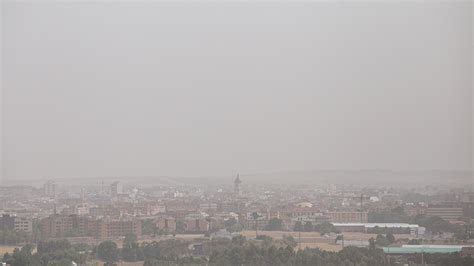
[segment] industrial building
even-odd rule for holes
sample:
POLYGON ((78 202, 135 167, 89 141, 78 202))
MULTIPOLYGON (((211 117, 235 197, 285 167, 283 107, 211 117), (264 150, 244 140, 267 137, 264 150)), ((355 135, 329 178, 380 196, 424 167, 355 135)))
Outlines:
POLYGON ((429 216, 437 216, 441 217, 441 218, 449 221, 453 220, 457 220, 458 218, 462 217, 464 212, 462 207, 428 207, 426 211, 426 215, 429 216))
POLYGON ((400 247, 384 247, 383 249, 384 253, 394 255, 416 254, 417 253, 450 253, 461 252, 463 248, 468 247, 474 247, 468 245, 464 246, 462 245, 403 245, 400 247))
POLYGON ((409 234, 417 236, 424 234, 425 228, 415 224, 399 223, 334 223, 333 225, 339 230, 343 232, 355 232, 376 233, 389 232, 393 234, 409 234))

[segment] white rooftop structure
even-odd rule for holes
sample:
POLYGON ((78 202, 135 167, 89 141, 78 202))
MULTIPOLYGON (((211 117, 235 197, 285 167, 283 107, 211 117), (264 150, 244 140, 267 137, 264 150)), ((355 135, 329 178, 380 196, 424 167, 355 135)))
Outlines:
POLYGON ((377 227, 382 228, 417 228, 420 226, 416 224, 400 223, 335 223, 332 225, 337 226, 352 226, 356 227, 358 226, 368 228, 373 228, 377 227))

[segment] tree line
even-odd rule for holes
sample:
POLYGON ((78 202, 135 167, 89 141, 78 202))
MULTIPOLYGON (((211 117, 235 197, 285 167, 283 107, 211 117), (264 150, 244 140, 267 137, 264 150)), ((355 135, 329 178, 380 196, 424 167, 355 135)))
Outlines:
MULTIPOLYGON (((386 266, 402 265, 406 263, 420 263, 421 259, 420 254, 413 254, 406 257, 395 257, 385 255, 382 250, 376 247, 387 241, 393 240, 391 236, 379 236, 371 242, 370 248, 350 247, 344 247, 340 252, 332 252, 313 249, 295 250, 297 243, 291 236, 287 236, 282 239, 275 240, 267 236, 249 240, 242 236, 237 236, 231 239, 224 238, 189 242, 184 240, 170 239, 157 242, 138 243, 136 238, 132 235, 126 238, 120 249, 114 241, 105 241, 96 246, 89 246, 84 244, 72 245, 66 240, 39 242, 34 253, 34 245, 28 244, 20 249, 16 249, 11 253, 4 254, 3 261, 13 266, 62 266, 71 265, 73 261, 80 265, 92 259, 98 259, 108 266, 117 265, 119 261, 142 262, 144 266, 172 265, 196 265, 267 266, 296 266, 317 265, 340 266, 370 266, 375 265, 386 266)), ((461 257, 459 253, 451 254, 425 254, 425 262, 435 265, 450 265, 455 266, 474 265, 474 259, 469 257, 461 257)))

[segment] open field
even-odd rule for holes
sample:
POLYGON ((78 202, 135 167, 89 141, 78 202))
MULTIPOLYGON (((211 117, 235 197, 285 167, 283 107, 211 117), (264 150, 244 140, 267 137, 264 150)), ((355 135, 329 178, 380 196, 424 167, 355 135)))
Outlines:
MULTIPOLYGON (((281 239, 285 236, 292 235, 298 242, 301 236, 301 248, 319 248, 323 250, 330 251, 338 251, 342 249, 341 245, 335 244, 335 240, 336 236, 335 234, 328 236, 322 236, 317 232, 303 232, 275 231, 259 231, 258 234, 272 237, 274 239, 281 239)), ((371 237, 376 238, 376 234, 369 234, 354 232, 345 232, 343 234, 345 240, 357 240, 368 241, 371 237)), ((255 231, 242 231, 241 235, 251 238, 255 237, 255 231)), ((401 235, 395 235, 396 238, 406 238, 410 239, 414 237, 408 234, 403 234, 401 235)))
POLYGON ((333 242, 331 243, 301 243, 301 247, 302 249, 309 248, 318 248, 322 250, 329 251, 337 252, 343 249, 341 245, 338 245, 333 242))
MULTIPOLYGON (((299 232, 285 231, 258 231, 258 235, 266 235, 271 237, 277 239, 281 238, 286 235, 286 236, 290 235, 295 238, 299 238, 299 232)), ((376 236, 376 234, 370 234, 355 232, 345 232, 341 234, 343 234, 346 240, 368 240, 373 237, 374 239, 376 236)), ((334 240, 336 236, 335 234, 331 236, 321 236, 319 232, 301 232, 301 238, 309 239, 322 240, 326 240, 330 239, 334 240)), ((255 237, 255 231, 241 231, 241 235, 248 237, 255 237)), ((406 234, 398 234, 394 236, 398 239, 399 238, 407 238, 411 239, 413 236, 406 234)))
MULTIPOLYGON (((342 249, 341 245, 335 243, 336 234, 322 236, 317 232, 306 232, 276 231, 258 231, 258 235, 264 235, 272 237, 274 239, 281 239, 285 236, 293 236, 298 243, 301 239, 301 248, 320 248, 321 250, 332 251, 338 251, 342 249)), ((204 234, 178 234, 174 237, 170 235, 153 237, 143 237, 137 242, 145 242, 160 241, 168 239, 195 240, 196 239, 204 238, 204 234)), ((370 234, 355 232, 344 232, 343 235, 345 240, 358 241, 362 241, 366 242, 371 238, 376 238, 376 234, 370 234)), ((250 230, 240 232, 240 234, 248 238, 255 238, 255 231, 250 230)), ((413 236, 406 234, 398 234, 394 236, 398 239, 412 239, 413 236)), ((116 242, 120 248, 122 245, 122 240, 117 240, 116 242)))
MULTIPOLYGON (((0 245, 0 254, 2 254, 2 255, 8 252, 8 253, 12 253, 15 248, 17 248, 17 247, 18 246, 8 246, 0 245)), ((22 247, 18 247, 19 248, 20 248, 22 247)))
MULTIPOLYGON (((157 242, 170 239, 186 240, 189 241, 204 238, 204 234, 177 234, 173 237, 172 235, 163 235, 154 237, 146 236, 142 236, 138 241, 139 243, 146 242, 150 242, 157 241, 157 242)), ((123 243, 123 239, 119 239, 121 240, 116 240, 117 245, 121 247, 123 243)))

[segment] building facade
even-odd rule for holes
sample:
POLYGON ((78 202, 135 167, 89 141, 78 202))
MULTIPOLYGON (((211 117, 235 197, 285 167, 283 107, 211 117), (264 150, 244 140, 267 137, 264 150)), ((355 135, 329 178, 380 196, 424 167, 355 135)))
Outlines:
POLYGON ((456 220, 461 217, 462 217, 464 212, 462 207, 428 207, 426 211, 426 215, 429 216, 437 216, 442 218, 442 219, 450 221, 451 220, 456 220))
POLYGON ((328 212, 327 215, 329 216, 331 224, 332 223, 367 223, 368 221, 368 216, 367 212, 360 212, 348 211, 346 212, 328 212))

